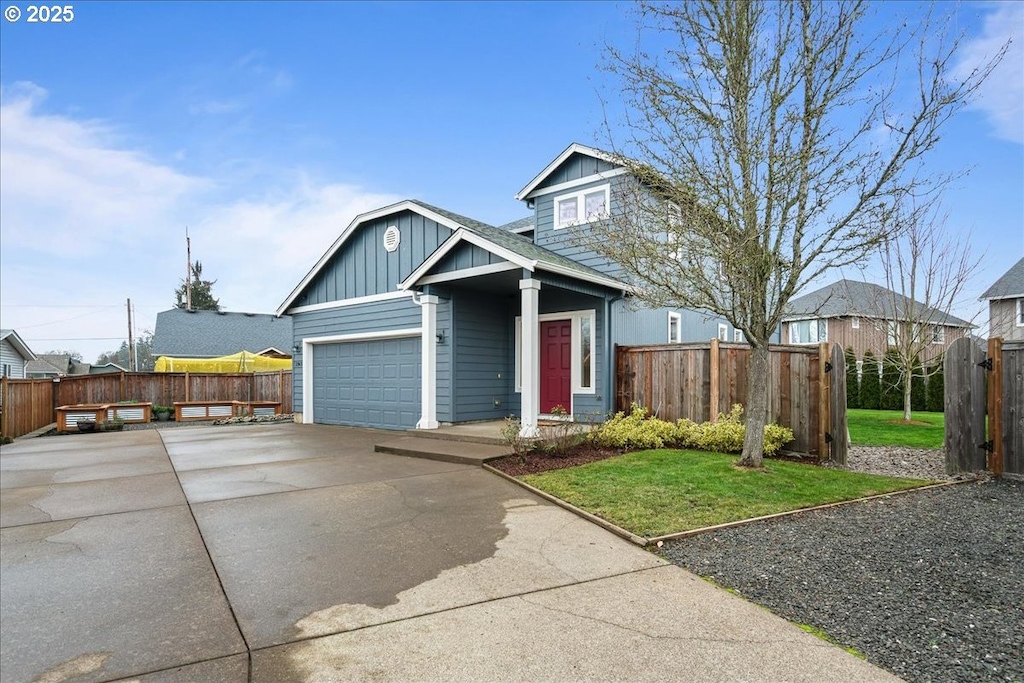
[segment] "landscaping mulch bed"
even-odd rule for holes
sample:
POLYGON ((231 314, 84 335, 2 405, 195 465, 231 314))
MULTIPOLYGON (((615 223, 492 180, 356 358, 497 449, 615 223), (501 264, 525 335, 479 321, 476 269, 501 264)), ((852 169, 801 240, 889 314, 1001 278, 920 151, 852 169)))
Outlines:
POLYGON ((622 454, 621 450, 596 447, 588 444, 584 444, 563 454, 553 455, 542 453, 530 453, 525 456, 525 462, 518 456, 512 455, 486 462, 490 466, 513 477, 572 467, 602 460, 622 454))
POLYGON ((914 492, 766 521, 668 542, 660 550, 665 559, 728 588, 786 618, 821 629, 842 644, 864 653, 868 660, 910 681, 1024 681, 1024 483, 1010 480, 981 479, 975 482, 914 492))

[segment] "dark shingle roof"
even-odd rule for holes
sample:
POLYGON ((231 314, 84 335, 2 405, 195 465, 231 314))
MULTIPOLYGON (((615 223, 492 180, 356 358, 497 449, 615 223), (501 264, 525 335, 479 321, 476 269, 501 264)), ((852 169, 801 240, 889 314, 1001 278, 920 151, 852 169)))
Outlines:
POLYGON ((503 230, 510 232, 525 231, 533 230, 535 226, 534 217, 531 215, 497 227, 503 230))
POLYGON ((1022 258, 1005 273, 982 295, 981 299, 997 299, 1024 296, 1024 258, 1022 258))
POLYGON ((233 354, 242 351, 259 352, 272 347, 289 354, 293 344, 292 317, 236 312, 197 311, 189 312, 183 309, 174 309, 157 313, 157 318, 152 350, 153 356, 165 356, 195 358, 210 358, 233 354))
MULTIPOLYGON (((855 316, 896 320, 903 318, 910 309, 912 300, 876 284, 852 280, 842 280, 790 301, 786 309, 786 319, 797 319, 808 316, 824 318, 855 316)), ((933 308, 927 309, 920 302, 914 302, 914 310, 918 311, 918 317, 928 322, 960 327, 970 327, 971 323, 933 308)))
POLYGON ((565 268, 584 276, 602 278, 608 281, 615 279, 597 270, 537 245, 530 239, 507 231, 416 200, 412 200, 415 204, 446 217, 461 225, 470 231, 524 258, 565 268))

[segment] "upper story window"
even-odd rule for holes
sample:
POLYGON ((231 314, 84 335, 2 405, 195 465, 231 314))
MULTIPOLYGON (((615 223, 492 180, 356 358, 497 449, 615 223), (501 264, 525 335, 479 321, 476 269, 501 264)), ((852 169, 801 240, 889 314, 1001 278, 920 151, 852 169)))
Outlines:
POLYGON ((669 343, 679 343, 682 341, 681 328, 681 317, 680 313, 668 312, 668 339, 669 343))
POLYGON ((610 194, 610 185, 598 187, 558 196, 554 200, 554 228, 559 229, 586 223, 609 216, 610 194))
POLYGON ((741 343, 745 342, 745 339, 743 331, 738 329, 734 329, 734 337, 733 341, 737 343, 741 343))
POLYGON ((931 342, 934 344, 944 344, 946 340, 945 337, 945 328, 937 325, 932 327, 931 342))
POLYGON ((902 324, 894 321, 889 321, 887 324, 887 345, 891 347, 897 346, 902 335, 902 324))
POLYGON ((855 316, 851 318, 851 328, 854 329, 859 329, 860 325, 860 318, 856 316, 855 316))
POLYGON ((724 323, 718 323, 718 340, 727 342, 729 339, 729 328, 728 324, 724 323))
POLYGON ((1024 327, 1024 298, 1016 300, 1016 326, 1020 327, 1024 327))
POLYGON ((827 332, 827 320, 821 319, 812 320, 794 321, 789 323, 789 343, 794 344, 812 344, 827 341, 828 337, 827 332))

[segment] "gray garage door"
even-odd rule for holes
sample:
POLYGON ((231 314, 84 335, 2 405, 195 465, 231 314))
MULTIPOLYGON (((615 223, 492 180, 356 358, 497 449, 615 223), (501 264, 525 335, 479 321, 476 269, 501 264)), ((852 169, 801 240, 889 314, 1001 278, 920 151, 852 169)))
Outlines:
POLYGON ((419 337, 313 345, 313 383, 314 423, 394 429, 414 428, 420 416, 421 347, 419 337))

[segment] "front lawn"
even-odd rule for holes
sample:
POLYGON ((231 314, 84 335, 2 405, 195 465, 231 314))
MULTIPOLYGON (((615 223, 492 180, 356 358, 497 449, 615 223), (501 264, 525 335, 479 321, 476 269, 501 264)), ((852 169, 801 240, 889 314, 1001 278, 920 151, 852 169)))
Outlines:
POLYGON ((696 451, 663 449, 630 453, 581 466, 524 476, 523 481, 640 536, 651 537, 882 493, 921 486, 932 482, 895 478, 831 469, 788 461, 765 460, 765 471, 735 468, 736 456, 696 451))
POLYGON ((901 446, 926 449, 942 449, 944 440, 944 414, 932 412, 912 412, 912 422, 908 424, 903 422, 903 411, 891 411, 860 409, 848 409, 847 414, 850 436, 852 445, 877 446, 901 446))

